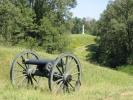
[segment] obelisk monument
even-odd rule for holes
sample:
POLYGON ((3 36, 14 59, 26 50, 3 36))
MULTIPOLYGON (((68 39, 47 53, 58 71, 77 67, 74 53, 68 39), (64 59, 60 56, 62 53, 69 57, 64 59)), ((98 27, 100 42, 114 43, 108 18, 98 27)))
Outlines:
POLYGON ((84 32, 84 25, 82 25, 82 34, 86 34, 84 32))

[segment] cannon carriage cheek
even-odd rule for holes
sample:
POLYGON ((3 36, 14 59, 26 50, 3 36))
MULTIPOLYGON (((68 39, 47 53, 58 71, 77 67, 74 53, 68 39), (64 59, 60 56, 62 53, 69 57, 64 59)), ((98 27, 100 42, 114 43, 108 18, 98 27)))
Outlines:
POLYGON ((35 51, 26 50, 26 51, 21 52, 14 60, 11 66, 10 73, 10 78, 13 85, 13 86, 18 88, 20 87, 32 85, 33 86, 38 86, 41 84, 42 78, 43 77, 44 77, 48 78, 48 83, 50 91, 55 93, 58 92, 72 92, 79 89, 79 88, 81 84, 81 72, 82 72, 80 63, 76 56, 70 53, 63 53, 60 55, 55 59, 40 59, 40 58, 37 53, 33 52, 35 51))

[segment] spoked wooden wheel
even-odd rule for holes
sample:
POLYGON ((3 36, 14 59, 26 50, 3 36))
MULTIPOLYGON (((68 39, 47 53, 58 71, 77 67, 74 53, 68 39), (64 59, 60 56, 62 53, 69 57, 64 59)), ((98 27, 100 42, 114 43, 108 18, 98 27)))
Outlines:
POLYGON ((30 85, 34 86, 38 86, 40 83, 42 79, 42 77, 38 76, 34 76, 32 73, 33 71, 38 70, 36 65, 25 64, 24 65, 22 61, 25 59, 40 59, 40 58, 35 52, 28 50, 26 51, 24 51, 19 54, 14 60, 11 67, 10 72, 10 78, 12 83, 14 87, 19 87, 30 86, 30 85))
POLYGON ((49 83, 49 87, 51 91, 55 93, 60 92, 64 92, 64 93, 68 92, 72 92, 78 90, 81 84, 81 66, 79 61, 73 54, 69 53, 64 53, 60 55, 55 61, 52 68, 51 68, 50 72, 49 83))

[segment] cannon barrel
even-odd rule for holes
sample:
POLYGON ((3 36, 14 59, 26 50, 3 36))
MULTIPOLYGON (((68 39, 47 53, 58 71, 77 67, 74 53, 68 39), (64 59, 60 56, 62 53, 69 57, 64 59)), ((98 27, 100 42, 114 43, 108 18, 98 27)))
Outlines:
MULTIPOLYGON (((21 61, 25 64, 29 64, 38 65, 44 65, 44 66, 49 62, 53 63, 55 60, 56 59, 49 59, 51 60, 45 59, 46 60, 40 59, 24 59, 21 61)), ((63 62, 59 61, 58 64, 58 66, 62 66, 63 64, 63 62)))

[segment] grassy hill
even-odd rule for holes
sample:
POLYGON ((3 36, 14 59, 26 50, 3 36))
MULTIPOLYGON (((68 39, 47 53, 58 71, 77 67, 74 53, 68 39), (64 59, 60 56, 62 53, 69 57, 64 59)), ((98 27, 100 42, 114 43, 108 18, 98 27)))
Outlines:
POLYGON ((72 44, 71 44, 75 49, 74 55, 75 53, 77 57, 78 56, 80 59, 85 60, 86 58, 87 53, 88 55, 88 51, 85 49, 87 49, 86 46, 93 44, 95 44, 94 40, 95 38, 95 36, 84 34, 75 34, 71 35, 72 37, 72 44))
MULTIPOLYGON (((84 60, 86 51, 85 50, 85 46, 89 44, 93 44, 94 43, 93 38, 94 40, 94 37, 89 35, 72 35, 73 39, 73 41, 77 41, 80 43, 76 45, 74 54, 78 57, 81 63, 82 67, 82 82, 79 91, 69 94, 52 94, 49 92, 48 83, 48 79, 44 77, 40 87, 37 89, 30 88, 28 89, 24 88, 18 89, 13 88, 13 87, 10 81, 10 67, 15 56, 20 52, 26 49, 22 48, 15 48, 0 46, 0 94, 0 100, 132 100, 133 98, 133 76, 131 76, 127 74, 103 67, 91 64, 85 61, 84 60), (86 41, 89 40, 91 41, 86 41)), ((37 52, 41 57, 42 58, 55 58, 59 55, 51 55, 41 51, 37 51, 37 52)))

